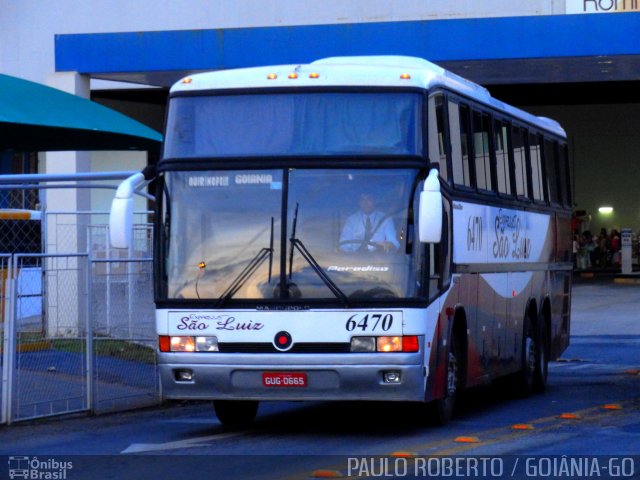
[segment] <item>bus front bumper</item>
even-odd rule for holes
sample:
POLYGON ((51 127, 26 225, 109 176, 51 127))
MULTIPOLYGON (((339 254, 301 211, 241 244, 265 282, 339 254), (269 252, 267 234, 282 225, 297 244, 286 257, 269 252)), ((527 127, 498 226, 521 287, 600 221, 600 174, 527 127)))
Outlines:
POLYGON ((163 397, 167 399, 198 400, 220 400, 224 399, 245 400, 326 400, 423 401, 425 397, 425 388, 428 371, 417 354, 396 354, 393 362, 381 364, 353 362, 360 355, 348 355, 340 361, 317 363, 318 358, 308 362, 282 362, 282 357, 277 361, 255 364, 244 362, 231 363, 219 362, 215 364, 183 361, 175 362, 166 361, 175 354, 161 354, 159 367, 163 397), (285 380, 273 381, 274 377, 285 380))

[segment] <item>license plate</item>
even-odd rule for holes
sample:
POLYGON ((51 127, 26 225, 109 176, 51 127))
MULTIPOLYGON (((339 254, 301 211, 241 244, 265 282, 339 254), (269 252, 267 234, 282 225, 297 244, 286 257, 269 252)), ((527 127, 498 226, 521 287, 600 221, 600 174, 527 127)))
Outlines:
POLYGON ((298 372, 263 372, 262 376, 263 386, 268 387, 307 387, 307 377, 306 373, 298 372))

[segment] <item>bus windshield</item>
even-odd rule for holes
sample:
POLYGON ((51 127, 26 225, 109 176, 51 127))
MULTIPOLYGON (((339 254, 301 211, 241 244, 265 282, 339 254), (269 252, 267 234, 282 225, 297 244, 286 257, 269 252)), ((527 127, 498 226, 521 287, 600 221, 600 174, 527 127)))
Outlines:
POLYGON ((166 264, 166 290, 168 298, 200 299, 215 300, 219 306, 230 300, 300 299, 306 302, 313 299, 339 301, 410 298, 420 297, 421 260, 419 242, 413 242, 413 220, 409 215, 415 197, 412 190, 418 170, 412 169, 370 170, 318 169, 165 172, 165 240, 168 244, 166 264), (172 217, 170 211, 181 212, 172 217))
POLYGON ((224 157, 253 156, 261 157, 307 155, 420 155, 422 150, 421 127, 422 97, 419 93, 390 91, 371 93, 361 92, 285 93, 175 97, 170 100, 164 158, 224 157))

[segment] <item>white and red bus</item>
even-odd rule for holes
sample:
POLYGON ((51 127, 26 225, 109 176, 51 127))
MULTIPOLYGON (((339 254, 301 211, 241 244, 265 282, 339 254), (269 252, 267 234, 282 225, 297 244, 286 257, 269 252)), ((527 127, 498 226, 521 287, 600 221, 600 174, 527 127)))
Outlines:
POLYGON ((487 90, 424 60, 407 57, 346 57, 324 59, 308 64, 241 69, 198 74, 184 79, 171 88, 163 156, 155 171, 135 175, 121 185, 112 208, 111 231, 114 245, 128 245, 132 192, 150 178, 157 178, 157 218, 155 232, 155 296, 162 394, 169 399, 213 400, 218 419, 229 425, 253 421, 261 400, 376 400, 426 403, 438 422, 449 420, 459 391, 511 374, 514 387, 524 394, 545 388, 548 361, 568 347, 571 275, 570 186, 565 132, 556 122, 525 113, 492 98, 487 90))

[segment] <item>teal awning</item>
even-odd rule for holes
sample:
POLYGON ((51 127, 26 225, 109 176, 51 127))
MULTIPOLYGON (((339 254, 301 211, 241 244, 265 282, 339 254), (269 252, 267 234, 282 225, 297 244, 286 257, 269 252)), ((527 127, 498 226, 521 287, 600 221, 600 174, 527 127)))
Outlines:
POLYGON ((45 151, 74 150, 159 150, 162 138, 160 133, 122 114, 89 100, 46 86, 14 77, 0 74, 0 150, 45 151))

